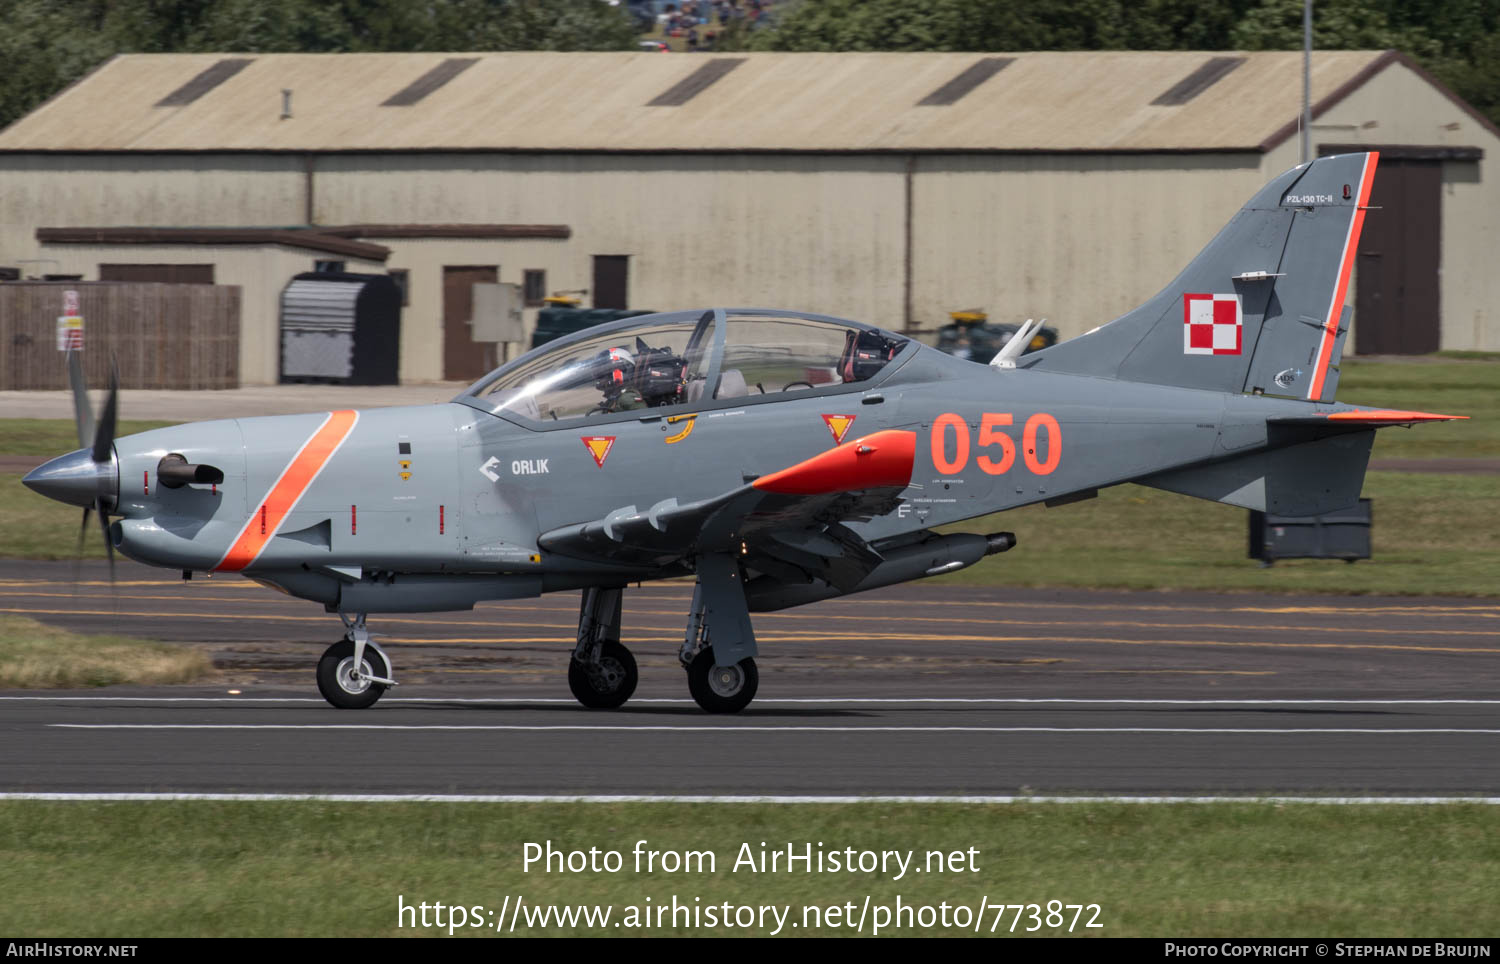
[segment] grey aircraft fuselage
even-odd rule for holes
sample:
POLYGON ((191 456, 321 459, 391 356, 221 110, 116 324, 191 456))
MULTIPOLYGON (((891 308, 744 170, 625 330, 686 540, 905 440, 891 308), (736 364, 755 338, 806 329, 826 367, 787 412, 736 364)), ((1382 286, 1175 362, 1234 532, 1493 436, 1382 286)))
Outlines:
MULTIPOLYGON (((685 503, 709 498, 835 447, 825 415, 851 417, 846 442, 891 428, 914 432, 916 458, 910 486, 894 512, 850 527, 871 542, 1097 488, 1265 446, 1268 410, 1305 415, 1305 403, 1039 372, 1009 371, 954 358, 916 343, 870 382, 795 395, 780 393, 620 414, 586 422, 525 426, 462 403, 360 410, 340 443, 246 567, 225 558, 247 521, 258 537, 260 506, 304 444, 330 419, 329 413, 245 418, 174 426, 117 439, 120 484, 118 549, 140 562, 177 569, 241 571, 330 605, 349 576, 333 569, 402 573, 499 574, 517 577, 515 596, 534 595, 530 587, 574 589, 599 575, 619 579, 613 567, 540 550, 540 534, 633 505, 649 506, 670 495, 685 503), (155 467, 168 452, 223 469, 224 483, 168 489, 154 484, 155 467), (613 437, 602 465, 582 438, 613 437), (674 443, 686 420, 666 421, 673 415, 691 415, 692 431, 674 443)), ((675 565, 664 572, 630 571, 629 582, 684 573, 675 565)), ((504 594, 503 581, 474 589, 492 599, 504 594)))

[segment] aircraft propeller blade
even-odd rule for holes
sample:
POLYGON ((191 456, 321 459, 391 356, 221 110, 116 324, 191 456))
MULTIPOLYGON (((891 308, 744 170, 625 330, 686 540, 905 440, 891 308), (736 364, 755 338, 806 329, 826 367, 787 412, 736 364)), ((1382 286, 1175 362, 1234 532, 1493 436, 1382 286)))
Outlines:
MULTIPOLYGON (((101 465, 110 464, 113 460, 113 446, 117 423, 119 389, 118 366, 115 358, 111 355, 111 363, 109 391, 102 414, 97 426, 93 442, 92 458, 95 463, 101 465)), ((94 504, 109 563, 111 587, 115 582, 115 563, 107 507, 102 491, 94 504)))
POLYGON ((92 460, 97 463, 105 463, 111 460, 117 421, 118 399, 118 368, 112 357, 109 393, 92 441, 92 460))
POLYGON ((102 496, 95 502, 95 507, 106 550, 109 566, 111 586, 113 587, 115 582, 115 563, 113 547, 110 532, 110 524, 102 496))
POLYGON ((86 537, 88 531, 90 514, 92 510, 92 506, 87 506, 83 508, 81 524, 78 533, 77 545, 75 554, 81 558, 86 537))
POLYGON ((82 558, 85 546, 85 542, 89 528, 89 519, 92 507, 85 506, 82 511, 81 523, 78 533, 72 567, 72 585, 74 594, 76 595, 81 577, 82 558))
MULTIPOLYGON (((74 406, 75 424, 80 446, 89 449, 92 461, 98 466, 112 465, 114 440, 117 428, 119 397, 118 365, 111 356, 109 391, 101 414, 96 422, 89 399, 80 353, 71 350, 67 357, 68 376, 74 406)), ((91 512, 96 514, 109 561, 111 584, 115 582, 115 565, 113 547, 109 530, 108 504, 104 490, 106 482, 101 475, 98 494, 84 507, 79 530, 75 559, 81 560, 89 526, 91 512)), ((78 582, 78 570, 75 564, 74 583, 78 582)))
POLYGON ((75 411, 75 423, 80 447, 92 446, 95 433, 94 417, 87 393, 87 388, 79 352, 70 349, 67 356, 68 375, 75 411))

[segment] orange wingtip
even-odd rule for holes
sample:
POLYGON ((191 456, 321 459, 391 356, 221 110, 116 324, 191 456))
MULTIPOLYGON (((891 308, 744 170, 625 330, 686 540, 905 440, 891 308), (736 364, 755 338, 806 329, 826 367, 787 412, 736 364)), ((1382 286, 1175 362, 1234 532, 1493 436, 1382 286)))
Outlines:
POLYGON ((1408 423, 1466 419, 1470 416, 1441 414, 1398 410, 1355 410, 1327 414, 1328 420, 1369 423, 1408 423))

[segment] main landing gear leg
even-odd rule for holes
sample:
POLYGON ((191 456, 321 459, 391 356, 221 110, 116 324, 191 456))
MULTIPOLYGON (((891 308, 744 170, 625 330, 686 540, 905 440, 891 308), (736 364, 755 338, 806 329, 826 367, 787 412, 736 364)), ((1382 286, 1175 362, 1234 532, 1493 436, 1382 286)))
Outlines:
POLYGON ((758 688, 758 672, 754 658, 757 648, 743 588, 743 574, 736 560, 730 555, 711 555, 698 558, 698 577, 686 634, 679 658, 687 672, 690 693, 701 708, 710 713, 733 713, 744 709, 753 699, 758 688))
POLYGON ((638 683, 638 673, 634 656, 619 642, 623 591, 619 588, 590 588, 583 591, 576 645, 568 668, 568 682, 573 695, 585 707, 596 709, 612 709, 623 705, 633 693, 638 683))
POLYGON ((317 669, 317 681, 320 692, 331 705, 345 709, 362 709, 373 705, 388 688, 398 685, 391 676, 391 662, 382 649, 370 637, 365 625, 365 613, 351 617, 341 612, 340 616, 346 626, 344 638, 330 646, 320 658, 317 669))

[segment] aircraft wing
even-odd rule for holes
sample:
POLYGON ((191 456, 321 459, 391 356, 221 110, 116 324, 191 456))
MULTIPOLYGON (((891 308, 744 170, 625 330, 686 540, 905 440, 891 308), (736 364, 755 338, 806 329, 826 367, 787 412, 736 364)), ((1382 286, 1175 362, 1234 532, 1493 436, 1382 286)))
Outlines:
POLYGON ((621 507, 596 520, 558 528, 540 535, 540 548, 579 559, 661 568, 692 556, 718 552, 737 556, 745 566, 799 583, 815 576, 841 588, 853 588, 882 558, 842 522, 867 520, 893 510, 911 479, 915 455, 915 432, 887 429, 855 440, 711 498, 683 504, 670 497, 642 510, 634 506, 621 507))

